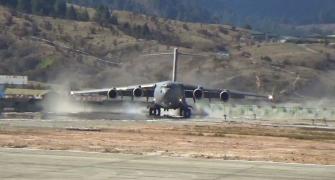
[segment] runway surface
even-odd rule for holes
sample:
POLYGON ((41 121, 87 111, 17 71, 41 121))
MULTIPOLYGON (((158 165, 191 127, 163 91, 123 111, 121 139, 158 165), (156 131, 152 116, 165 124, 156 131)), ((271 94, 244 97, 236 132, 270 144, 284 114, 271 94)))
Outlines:
POLYGON ((157 118, 149 117, 144 114, 128 114, 104 112, 88 112, 86 113, 66 113, 62 114, 52 113, 8 113, 0 114, 0 126, 22 127, 25 128, 35 127, 48 128, 67 128, 71 127, 80 128, 88 128, 92 127, 99 128, 107 128, 112 127, 116 124, 129 123, 161 123, 184 124, 220 124, 225 123, 256 124, 266 126, 274 127, 311 128, 315 128, 335 130, 335 120, 325 122, 321 120, 293 120, 289 119, 285 120, 269 120, 259 119, 255 120, 247 119, 231 119, 225 120, 222 118, 213 118, 201 116, 196 116, 190 119, 183 119, 181 118, 168 116, 157 118))
POLYGON ((239 180, 246 179, 284 179, 288 180, 299 179, 313 180, 318 179, 327 180, 331 180, 335 179, 335 166, 306 165, 277 163, 261 162, 232 161, 216 160, 206 160, 186 158, 178 158, 151 156, 143 156, 119 154, 97 153, 74 152, 64 151, 48 151, 20 149, 0 149, 0 179, 98 179, 180 179, 184 180, 193 179, 211 179, 215 180, 228 179, 235 179, 239 180))

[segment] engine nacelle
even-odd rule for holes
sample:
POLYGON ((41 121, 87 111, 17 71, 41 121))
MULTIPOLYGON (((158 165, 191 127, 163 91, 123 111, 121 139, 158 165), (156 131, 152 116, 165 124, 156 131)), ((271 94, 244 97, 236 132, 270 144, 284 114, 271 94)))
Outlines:
POLYGON ((142 97, 143 96, 143 92, 142 88, 138 87, 140 88, 135 88, 133 91, 133 96, 136 97, 142 97))
POLYGON ((221 92, 220 95, 220 100, 224 102, 228 102, 230 98, 230 95, 228 91, 225 90, 221 92))
POLYGON ((109 99, 113 99, 117 98, 118 94, 117 95, 117 90, 116 89, 112 89, 108 91, 107 95, 109 99))
POLYGON ((203 98, 203 90, 199 88, 197 90, 196 88, 193 92, 193 98, 198 100, 203 98))

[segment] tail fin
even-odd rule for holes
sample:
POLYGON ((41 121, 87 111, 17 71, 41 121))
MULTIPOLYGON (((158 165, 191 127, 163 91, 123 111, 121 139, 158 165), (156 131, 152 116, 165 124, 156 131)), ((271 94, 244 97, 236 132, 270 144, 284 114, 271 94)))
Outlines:
POLYGON ((172 81, 175 82, 177 81, 177 75, 178 61, 178 48, 175 48, 174 51, 173 67, 172 81))

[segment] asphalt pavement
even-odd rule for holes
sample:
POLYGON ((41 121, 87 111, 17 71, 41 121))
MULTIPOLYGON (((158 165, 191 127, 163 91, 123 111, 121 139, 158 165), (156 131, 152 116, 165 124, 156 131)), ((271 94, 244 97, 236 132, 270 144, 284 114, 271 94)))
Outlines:
POLYGON ((335 166, 310 165, 292 164, 264 162, 230 161, 220 160, 209 160, 188 158, 149 156, 120 154, 100 153, 93 153, 66 151, 50 151, 22 149, 10 149, 2 148, 0 151, 0 179, 82 179, 139 179, 152 180, 163 179, 177 179, 184 180, 203 179, 216 180, 233 179, 237 180, 250 179, 279 179, 292 180, 299 179, 314 180, 318 179, 327 180, 335 180, 335 166))

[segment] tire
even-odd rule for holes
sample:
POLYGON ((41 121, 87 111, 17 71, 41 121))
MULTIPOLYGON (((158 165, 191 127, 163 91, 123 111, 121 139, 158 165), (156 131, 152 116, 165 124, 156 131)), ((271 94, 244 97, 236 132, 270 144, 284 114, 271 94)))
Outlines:
POLYGON ((149 116, 151 116, 156 115, 153 113, 155 113, 153 108, 149 108, 149 116))
POLYGON ((180 114, 183 118, 187 119, 190 118, 192 113, 191 114, 191 109, 187 108, 186 109, 182 109, 180 110, 180 114))
POLYGON ((161 109, 160 108, 156 108, 155 111, 155 116, 159 117, 160 115, 161 117, 161 109))
POLYGON ((179 114, 180 116, 184 116, 183 113, 184 115, 183 111, 185 111, 181 108, 180 107, 179 114))
POLYGON ((161 114, 161 109, 159 108, 149 108, 149 115, 152 116, 160 116, 161 114))
POLYGON ((188 118, 187 119, 191 117, 191 110, 189 109, 188 108, 185 112, 184 118, 188 118))

